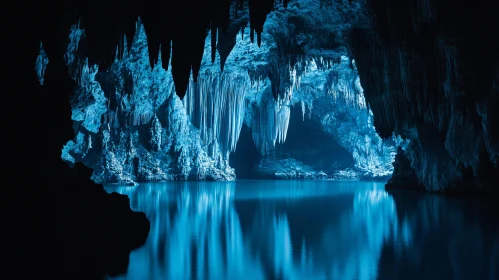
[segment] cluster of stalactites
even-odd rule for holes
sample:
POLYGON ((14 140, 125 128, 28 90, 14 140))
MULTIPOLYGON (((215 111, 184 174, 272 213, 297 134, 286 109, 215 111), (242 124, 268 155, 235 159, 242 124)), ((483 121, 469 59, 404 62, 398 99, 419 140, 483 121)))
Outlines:
POLYGON ((149 123, 152 119, 154 117, 154 113, 152 112, 135 112, 135 111, 131 114, 130 119, 131 125, 136 126, 149 123))
POLYGON ((262 155, 269 154, 274 150, 276 143, 284 143, 286 139, 290 118, 290 106, 294 89, 299 87, 299 77, 297 73, 297 65, 287 65, 287 69, 278 69, 278 71, 288 71, 283 75, 277 75, 278 78, 270 81, 271 86, 267 85, 267 80, 258 75, 253 75, 251 85, 253 90, 260 91, 260 86, 265 87, 260 104, 260 105, 250 109, 253 111, 252 130, 252 137, 255 145, 262 155), (270 92, 276 89, 280 91, 276 93, 270 92), (274 83, 281 83, 277 85, 274 83))
POLYGON ((261 154, 265 155, 274 150, 276 143, 284 143, 286 139, 290 118, 290 105, 289 100, 284 100, 280 99, 276 101, 272 98, 266 98, 262 103, 260 107, 253 107, 252 133, 252 137, 255 145, 261 154))
POLYGON ((360 80, 358 76, 353 77, 347 80, 338 79, 338 73, 333 70, 328 76, 325 88, 327 94, 333 95, 334 100, 340 100, 347 104, 356 108, 357 109, 366 109, 366 104, 365 99, 363 94, 363 90, 360 84, 360 80))
POLYGON ((248 73, 250 81, 250 87, 257 92, 258 92, 266 86, 267 86, 268 79, 267 74, 263 71, 260 72, 256 71, 248 71, 248 73))
POLYGON ((311 63, 312 64, 316 67, 315 68, 321 71, 326 71, 338 66, 341 62, 341 58, 335 58, 329 57, 320 56, 316 57, 313 57, 310 59, 306 61, 309 68, 311 63))
POLYGON ((183 103, 187 113, 193 125, 200 129, 201 138, 205 145, 217 144, 223 156, 227 159, 230 152, 235 151, 237 142, 239 137, 244 118, 244 99, 249 86, 249 80, 247 76, 241 75, 234 75, 222 73, 201 73, 198 77, 195 83, 191 78, 183 103))
MULTIPOLYGON (((360 83, 360 79, 355 64, 355 60, 350 60, 347 56, 342 56, 338 58, 313 57, 301 60, 300 73, 295 80, 297 80, 296 87, 298 89, 300 85, 302 76, 313 71, 320 71, 327 72, 326 79, 324 86, 325 93, 331 95, 336 100, 341 101, 360 110, 368 108, 364 96, 364 91, 360 83)), ((304 87, 299 89, 304 92, 315 91, 315 87, 304 87)))
MULTIPOLYGON (((238 11, 248 10, 249 18, 250 37, 253 42, 256 33, 256 41, 260 46, 263 29, 267 16, 278 3, 286 7, 289 0, 236 0, 228 1, 214 0, 198 1, 194 3, 187 1, 183 3, 167 1, 161 3, 133 0, 114 1, 100 0, 70 0, 68 4, 69 10, 65 12, 66 21, 71 22, 81 21, 82 26, 86 31, 86 40, 89 66, 99 65, 100 70, 108 70, 116 59, 122 59, 130 48, 137 29, 136 23, 139 16, 144 25, 147 36, 149 54, 149 61, 152 67, 157 64, 159 55, 163 57, 162 66, 166 71, 171 64, 177 95, 183 98, 190 79, 191 69, 195 80, 200 69, 207 30, 219 30, 226 33, 231 20, 238 16, 238 11)), ((218 43, 216 37, 213 33, 211 46, 223 43, 219 39, 218 43)), ((212 61, 214 58, 215 47, 213 48, 212 61)))

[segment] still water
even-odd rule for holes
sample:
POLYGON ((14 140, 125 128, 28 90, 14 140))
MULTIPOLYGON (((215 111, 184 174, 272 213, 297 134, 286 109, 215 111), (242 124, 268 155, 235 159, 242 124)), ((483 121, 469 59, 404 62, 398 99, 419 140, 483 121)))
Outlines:
POLYGON ((235 182, 191 182, 145 183, 135 187, 106 187, 107 191, 128 194, 133 210, 145 212, 151 223, 151 229, 146 244, 131 253, 127 275, 114 278, 131 280, 160 279, 186 280, 193 279, 233 280, 246 279, 301 279, 305 280, 326 279, 343 280, 362 279, 499 279, 499 229, 497 205, 476 201, 426 194, 385 192, 383 183, 342 181, 239 181, 235 182))

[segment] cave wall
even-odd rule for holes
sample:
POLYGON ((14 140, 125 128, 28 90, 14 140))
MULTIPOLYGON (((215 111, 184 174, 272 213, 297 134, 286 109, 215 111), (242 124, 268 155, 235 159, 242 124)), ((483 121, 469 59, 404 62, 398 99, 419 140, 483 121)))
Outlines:
POLYGON ((304 116, 305 118, 307 109, 309 118, 316 119, 321 125, 324 131, 330 135, 353 156, 355 162, 352 169, 357 173, 359 178, 372 179, 380 179, 384 180, 391 176, 393 169, 392 164, 396 150, 399 145, 407 145, 407 141, 403 141, 400 137, 394 134, 384 140, 378 136, 373 120, 372 112, 365 102, 364 96, 365 92, 361 84, 356 66, 357 61, 341 55, 340 60, 330 66, 322 75, 318 75, 314 70, 316 66, 311 65, 311 71, 306 73, 300 80, 300 85, 294 97, 294 101, 301 103, 304 116))
MULTIPOLYGON (((226 31, 214 30, 207 32, 200 65, 189 81, 182 101, 178 96, 173 70, 163 59, 163 51, 151 62, 151 44, 146 25, 140 17, 135 25, 133 41, 124 36, 123 49, 117 48, 116 60, 103 71, 99 65, 92 65, 88 59, 91 38, 80 24, 72 25, 64 58, 70 75, 77 84, 71 99, 74 136, 63 148, 62 158, 69 163, 82 162, 94 169, 93 180, 103 183, 133 183, 139 181, 176 180, 232 180, 236 176, 229 162, 229 155, 236 149, 243 123, 251 128, 254 144, 260 152, 262 161, 256 169, 270 169, 290 179, 285 169, 306 170, 307 178, 324 177, 326 171, 329 176, 340 171, 352 178, 385 179, 391 174, 394 152, 402 140, 394 135, 385 141, 376 134, 370 109, 366 105, 355 62, 347 56, 348 36, 353 27, 367 25, 359 3, 348 4, 344 1, 322 2, 305 0, 293 2, 286 8, 279 5, 269 14, 257 44, 253 43, 252 31, 245 26, 250 10, 243 8, 232 14, 226 31), (338 145, 352 155, 355 163, 350 167, 319 167, 314 164, 305 164, 300 159, 276 153, 276 145, 286 147, 286 140, 291 119, 291 106, 302 107, 302 122, 308 122, 331 137, 331 145, 338 145), (214 33, 218 43, 213 45, 214 33)), ((42 44, 36 65, 41 84, 46 62, 42 44)), ((317 160, 333 161, 342 156, 338 154, 331 158, 317 160)))
POLYGON ((405 153, 410 160, 420 182, 429 190, 437 191, 450 190, 478 190, 497 191, 499 147, 498 121, 499 97, 499 52, 497 34, 499 23, 495 12, 482 1, 471 3, 457 3, 445 0, 405 1, 388 1, 368 0, 365 6, 371 22, 371 28, 355 28, 351 34, 351 52, 356 60, 366 100, 374 114, 374 124, 380 136, 386 138, 398 133, 411 141, 405 153))
POLYGON ((86 43, 85 32, 77 25, 73 26, 65 58, 70 73, 77 85, 71 98, 73 127, 75 131, 75 137, 66 144, 62 151, 62 158, 69 163, 81 162, 94 169, 93 180, 99 183, 133 183, 137 181, 190 180, 231 180, 235 179, 233 170, 228 164, 228 153, 237 140, 241 124, 228 125, 223 121, 232 119, 221 117, 226 113, 232 116, 237 114, 226 110, 238 111, 237 99, 223 99, 227 96, 238 96, 238 76, 224 77, 220 72, 200 74, 197 84, 190 83, 183 103, 176 94, 171 72, 163 69, 159 63, 151 70, 148 59, 148 44, 143 24, 138 20, 136 35, 130 49, 122 60, 116 60, 107 72, 99 71, 97 66, 89 67, 84 48, 86 43), (207 123, 205 113, 211 107, 210 117, 216 116, 214 123, 207 123), (200 95, 214 98, 209 100, 198 98, 200 95), (204 100, 204 104, 195 103, 204 100))
MULTIPOLYGON (((278 173, 286 178, 297 176, 296 170, 308 170, 300 173, 306 174, 313 173, 314 168, 293 159, 288 162, 281 162, 284 158, 275 157, 276 147, 286 145, 290 125, 306 118, 318 125, 354 157, 355 163, 343 176, 368 179, 377 178, 387 179, 393 170, 392 163, 398 145, 404 141, 393 134, 390 139, 382 140, 376 133, 371 112, 364 100, 364 90, 360 84, 355 62, 347 56, 350 30, 358 26, 367 26, 359 3, 348 4, 344 1, 319 2, 313 1, 294 1, 285 9, 277 9, 270 13, 264 26, 265 31, 262 35, 262 46, 271 45, 267 55, 268 59, 259 66, 271 74, 257 77, 247 95, 245 123, 252 128, 254 141, 262 156, 262 161, 258 167, 268 173, 278 173), (302 116, 297 119, 291 118, 290 106, 302 107, 302 116), (287 176, 284 171, 284 166, 291 167, 287 176), (273 102, 272 98, 277 99, 277 103, 273 102)), ((320 178, 325 174, 317 174, 320 178)))
MULTIPOLYGON (((78 24, 71 27, 65 59, 70 75, 78 84, 71 99, 75 136, 63 147, 62 158, 69 163, 82 162, 94 169, 93 180, 103 183, 133 183, 139 181, 176 180, 231 180, 235 178, 234 170, 229 163, 229 156, 237 147, 243 122, 252 130, 251 136, 261 155, 261 161, 257 168, 264 173, 280 174, 286 178, 323 178, 330 176, 337 178, 385 179, 391 175, 394 152, 402 140, 394 136, 384 142, 376 135, 370 110, 366 106, 355 63, 347 57, 346 39, 352 26, 366 24, 359 14, 360 4, 348 5, 340 1, 330 5, 306 0, 294 2, 287 8, 279 7, 270 13, 258 43, 253 44, 251 29, 245 28, 249 10, 243 9, 232 16, 226 32, 211 31, 206 34, 203 54, 197 74, 193 73, 182 101, 177 95, 173 71, 160 54, 151 66, 150 44, 146 26, 140 17, 136 23, 133 41, 124 38, 123 52, 106 71, 99 70, 99 65, 91 66, 88 61, 88 33, 78 24), (355 162, 350 166, 319 166, 279 152, 279 145, 287 147, 286 141, 291 118, 291 106, 301 107, 303 123, 308 109, 307 122, 321 133, 329 135, 332 146, 339 145, 338 149, 350 153, 355 162), (213 45, 213 33, 217 35, 219 44, 213 45)), ((42 83, 45 59, 42 47, 36 69, 42 83)), ((315 161, 337 161, 343 154, 324 154, 315 161)), ((293 149, 306 149, 305 140, 302 146, 293 149)), ((299 117, 292 121, 299 125, 299 117)))
MULTIPOLYGON (((443 0, 413 0, 404 2, 371 0, 365 2, 336 0, 332 1, 314 1, 302 0, 271 5, 265 1, 240 1, 236 6, 206 3, 172 15, 168 22, 160 24, 161 12, 168 5, 154 8, 131 1, 120 3, 100 3, 71 1, 68 5, 69 13, 62 8, 52 11, 61 19, 65 13, 66 19, 42 24, 67 35, 68 22, 80 19, 88 35, 89 68, 99 63, 101 70, 109 69, 116 58, 121 59, 135 34, 138 15, 143 17, 148 40, 149 65, 154 66, 162 55, 162 67, 168 69, 171 54, 172 74, 177 95, 183 97, 189 87, 191 69, 195 81, 198 77, 208 26, 212 30, 210 39, 212 62, 217 55, 229 55, 235 36, 224 37, 228 32, 232 14, 246 10, 247 18, 239 23, 245 36, 244 26, 249 23, 249 36, 253 42, 256 33, 256 46, 266 46, 264 23, 273 42, 269 48, 276 54, 257 67, 247 67, 251 82, 270 79, 271 91, 278 108, 285 107, 293 95, 293 89, 304 68, 300 58, 323 57, 325 62, 337 61, 344 51, 356 60, 367 102, 374 115, 374 124, 379 135, 386 139, 396 134, 412 141, 405 153, 410 160, 420 182, 432 190, 442 190, 451 187, 492 190, 497 176, 498 141, 497 128, 498 80, 498 43, 494 38, 498 25, 494 11, 482 0, 471 5, 443 0), (189 36, 180 36, 173 23, 187 26, 189 36)), ((61 44, 50 41, 51 31, 44 31, 37 35, 46 49, 57 49, 61 44)), ((280 139, 284 139, 284 133, 279 133, 280 139)), ((43 74, 43 66, 37 70, 43 74)))
MULTIPOLYGON (((295 71, 295 80, 290 98, 284 101, 284 106, 275 109, 270 89, 272 82, 268 80, 264 80, 259 84, 259 88, 253 88, 248 94, 245 122, 252 128, 255 143, 262 156, 262 161, 258 167, 263 173, 278 174, 286 178, 302 177, 311 178, 315 176, 321 179, 325 177, 343 179, 369 179, 386 180, 391 176, 393 169, 392 163, 398 146, 409 144, 394 134, 385 141, 378 135, 374 126, 372 112, 366 105, 364 98, 364 90, 361 85, 354 61, 343 55, 338 60, 321 58, 304 58, 297 63, 299 71, 295 71), (310 124, 310 128, 315 127, 318 133, 326 134, 331 137, 330 142, 331 148, 336 145, 348 152, 354 161, 350 166, 319 168, 312 163, 306 164, 295 157, 279 155, 279 147, 287 145, 290 127, 305 122, 310 124), (290 113, 295 107, 302 111, 292 118, 290 113)), ((339 159, 342 155, 338 154, 326 159, 326 153, 322 153, 315 161, 327 160, 331 161, 339 159)), ((302 147, 293 147, 298 151, 306 146, 307 141, 303 141, 302 147)), ((303 137, 313 137, 311 134, 303 137)))

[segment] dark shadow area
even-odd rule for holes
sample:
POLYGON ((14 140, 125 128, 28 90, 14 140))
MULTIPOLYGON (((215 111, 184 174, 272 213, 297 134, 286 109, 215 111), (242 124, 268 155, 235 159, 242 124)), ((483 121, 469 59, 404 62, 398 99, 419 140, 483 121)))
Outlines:
POLYGON ((336 170, 344 169, 353 165, 354 160, 351 154, 345 149, 339 145, 335 139, 323 131, 320 122, 302 115, 302 111, 300 106, 292 106, 290 109, 291 113, 287 136, 285 142, 281 144, 276 144, 276 158, 293 158, 304 163, 319 171, 321 170, 328 174, 336 170))
POLYGON ((496 199, 452 197, 441 195, 407 191, 389 191, 395 202, 397 214, 397 220, 402 230, 399 240, 393 237, 385 243, 381 252, 378 279, 486 279, 499 279, 499 207, 496 199))
POLYGON ((253 141, 251 128, 244 124, 243 123, 241 130, 239 139, 237 143, 236 150, 230 154, 229 161, 230 166, 235 169, 236 177, 239 179, 244 179, 255 178, 256 174, 254 168, 259 162, 260 158, 260 154, 255 145, 253 141))
POLYGON ((5 108, 12 119, 4 130, 12 136, 8 145, 11 152, 6 160, 9 164, 9 188, 14 191, 16 200, 9 199, 17 209, 8 213, 10 224, 3 228, 19 242, 7 241, 15 244, 15 252, 9 259, 9 268, 15 268, 17 277, 27 278, 76 279, 101 279, 106 275, 116 275, 126 272, 131 251, 145 243, 149 230, 149 222, 143 213, 133 212, 127 196, 115 193, 107 194, 101 185, 97 185, 90 180, 91 170, 79 163, 71 168, 61 160, 61 150, 65 142, 73 137, 73 131, 69 98, 74 86, 63 61, 65 41, 60 38, 58 31, 61 27, 63 9, 47 8, 44 3, 25 9, 14 9, 13 13, 18 16, 17 21, 33 28, 15 28, 13 49, 10 55, 16 59, 12 72, 14 77, 10 82, 16 86, 11 91, 12 103, 5 108), (49 59, 43 87, 39 83, 34 68, 42 38, 49 59))
POLYGON ((416 11, 419 1, 368 0, 365 6, 372 23, 370 27, 352 29, 350 40, 350 50, 355 59, 366 101, 372 110, 374 126, 381 137, 387 139, 394 133, 411 140, 407 152, 419 182, 429 190, 460 192, 498 193, 499 169, 499 66, 499 39, 488 34, 496 34, 499 27, 499 22, 496 11, 485 1, 477 1, 472 4, 443 0, 428 1, 426 17, 416 11), (477 59, 477 53, 481 57, 489 59, 477 59))
POLYGON ((424 186, 418 183, 418 179, 412 167, 410 161, 405 154, 404 150, 399 146, 393 164, 394 170, 392 175, 385 186, 385 190, 404 190, 421 191, 421 192, 425 191, 424 186))

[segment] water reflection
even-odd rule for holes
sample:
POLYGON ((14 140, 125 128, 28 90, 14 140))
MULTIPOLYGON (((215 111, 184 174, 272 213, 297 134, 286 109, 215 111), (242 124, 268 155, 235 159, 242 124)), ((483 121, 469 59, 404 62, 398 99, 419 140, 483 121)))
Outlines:
POLYGON ((235 182, 195 182, 142 184, 137 187, 120 187, 107 189, 130 195, 133 210, 144 211, 152 223, 147 245, 131 253, 128 274, 122 278, 130 279, 346 279, 495 279, 499 250, 499 242, 493 234, 485 236, 481 220, 476 220, 473 226, 466 217, 464 208, 437 197, 393 196, 383 191, 383 184, 355 182, 259 181, 235 182), (482 262, 480 267, 465 265, 470 255, 482 262), (434 254, 440 247, 446 254, 434 254), (469 277, 467 273, 484 277, 469 277), (434 267, 440 267, 442 274, 434 267))
POLYGON ((380 264, 379 279, 486 279, 495 280, 499 279, 499 209, 496 201, 450 198, 434 195, 417 195, 410 193, 396 192, 392 194, 397 206, 398 220, 402 222, 402 234, 388 242, 384 247, 380 264), (401 247, 405 243, 411 244, 409 246, 401 247))

